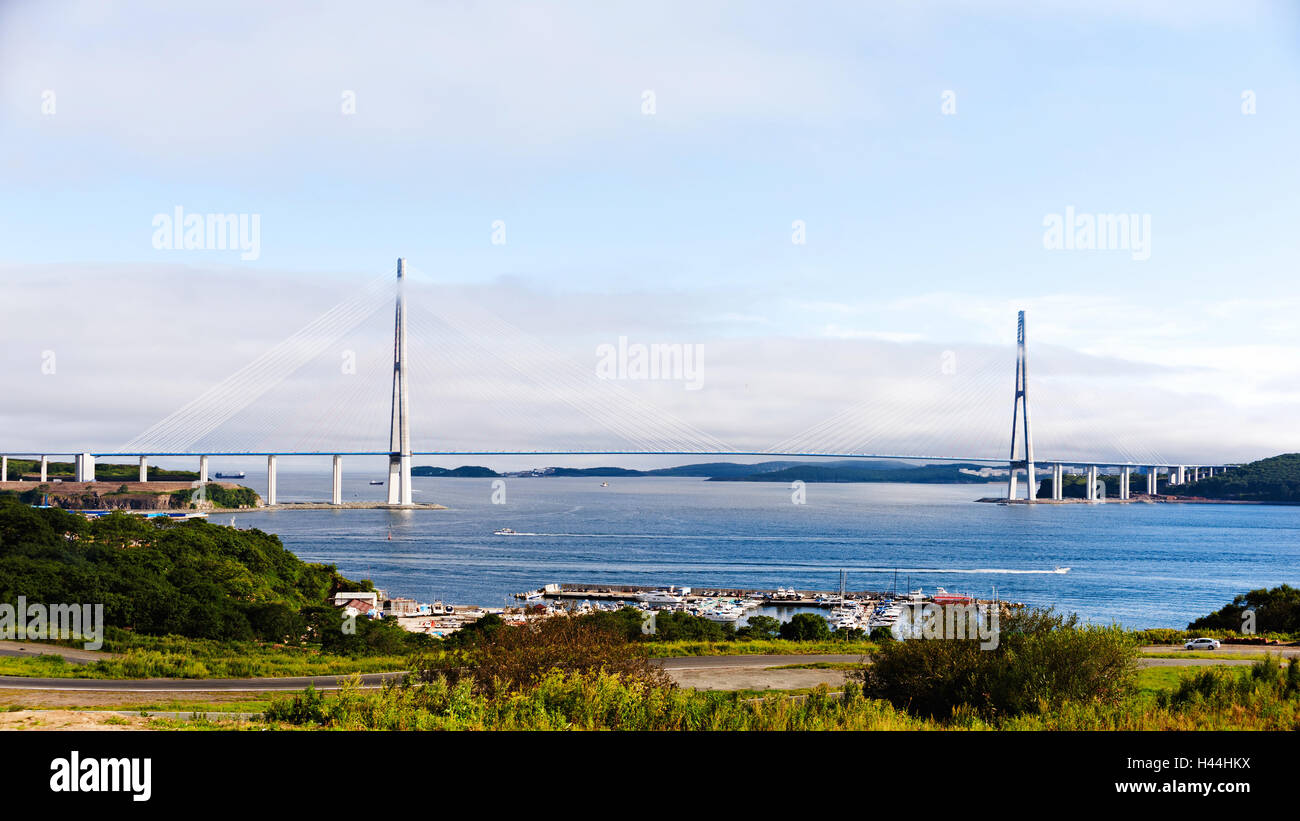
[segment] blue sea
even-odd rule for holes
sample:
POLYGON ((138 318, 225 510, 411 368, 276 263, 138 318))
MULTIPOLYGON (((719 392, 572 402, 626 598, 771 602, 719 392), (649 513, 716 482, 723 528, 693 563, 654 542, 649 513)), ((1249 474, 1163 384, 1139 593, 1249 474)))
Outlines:
MULTIPOLYGON (((492 479, 415 478, 416 500, 444 504, 448 510, 329 510, 244 512, 234 515, 236 526, 273 532, 302 560, 336 564, 345 576, 369 579, 392 595, 488 606, 504 605, 511 594, 554 582, 836 590, 840 569, 847 570, 850 590, 946 590, 1054 607, 1094 621, 1136 627, 1180 627, 1250 589, 1300 583, 1300 507, 1152 504, 1002 506, 973 500, 1006 492, 999 485, 808 484, 805 504, 793 504, 790 486, 776 483, 711 482, 692 478, 608 478, 534 478, 506 478, 505 504, 492 504, 492 479), (528 535, 494 536, 494 530, 507 527, 528 535)), ((317 474, 280 473, 281 501, 328 501, 330 477, 327 470, 317 474)), ((385 489, 356 476, 345 480, 345 500, 381 499, 385 489)), ((228 524, 233 516, 222 513, 211 521, 228 524)))

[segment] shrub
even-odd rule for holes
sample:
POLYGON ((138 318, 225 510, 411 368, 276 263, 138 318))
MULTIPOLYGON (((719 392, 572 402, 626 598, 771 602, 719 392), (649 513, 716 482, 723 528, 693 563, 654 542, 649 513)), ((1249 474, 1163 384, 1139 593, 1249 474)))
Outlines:
POLYGON ((295 724, 322 724, 326 722, 325 700, 321 693, 309 685, 306 690, 289 698, 280 698, 274 699, 263 714, 263 719, 267 721, 295 724))
POLYGON ((453 686, 463 679, 471 680, 476 692, 491 695, 501 692, 521 692, 534 688, 541 679, 553 671, 583 674, 601 672, 656 687, 672 687, 671 680, 661 668, 649 662, 644 645, 631 643, 617 626, 579 618, 555 617, 533 621, 523 626, 506 626, 482 634, 472 646, 434 655, 422 655, 412 661, 416 680, 427 682, 443 677, 453 686))
POLYGON ((866 669, 852 673, 862 680, 868 697, 881 698, 918 716, 949 717, 957 707, 969 707, 986 718, 1054 709, 1066 701, 1096 701, 1114 705, 1133 691, 1136 663, 1136 644, 1117 627, 1079 626, 1076 616, 1064 617, 1046 609, 1016 613, 1002 619, 999 645, 995 649, 981 650, 979 640, 923 639, 883 643, 866 669))

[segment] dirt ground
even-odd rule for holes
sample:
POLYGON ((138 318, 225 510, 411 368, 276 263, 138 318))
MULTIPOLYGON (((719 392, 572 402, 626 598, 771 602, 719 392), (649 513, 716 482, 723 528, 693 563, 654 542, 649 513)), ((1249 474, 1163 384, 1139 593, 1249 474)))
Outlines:
POLYGON ((151 719, 135 716, 122 716, 85 711, 61 710, 39 711, 22 710, 22 711, 0 713, 0 730, 37 730, 46 731, 81 730, 102 731, 147 729, 151 719))
MULTIPOLYGON (((65 707, 108 707, 124 709, 140 709, 175 703, 194 703, 211 704, 254 701, 259 694, 236 691, 143 693, 126 691, 67 691, 0 689, 0 710, 15 707, 54 709, 65 707)), ((272 694, 266 693, 268 700, 272 694)))
POLYGON ((668 671, 679 686, 703 690, 779 690, 811 688, 823 683, 836 687, 843 684, 846 679, 846 671, 837 669, 769 669, 748 667, 750 668, 723 668, 668 671))

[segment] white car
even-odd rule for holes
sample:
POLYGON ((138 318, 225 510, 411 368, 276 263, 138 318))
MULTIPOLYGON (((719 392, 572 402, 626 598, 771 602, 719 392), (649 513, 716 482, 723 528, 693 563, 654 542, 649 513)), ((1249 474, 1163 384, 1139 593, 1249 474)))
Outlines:
POLYGON ((1186 642, 1185 649, 1190 650, 1217 650, 1220 646, 1220 641, 1210 638, 1203 637, 1201 638, 1196 638, 1186 642))

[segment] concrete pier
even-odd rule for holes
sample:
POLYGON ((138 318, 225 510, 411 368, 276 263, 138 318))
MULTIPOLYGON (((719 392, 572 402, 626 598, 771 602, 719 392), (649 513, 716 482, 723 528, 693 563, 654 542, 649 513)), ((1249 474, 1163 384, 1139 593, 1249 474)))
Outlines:
POLYGON ((47 482, 48 474, 48 457, 43 455, 40 460, 40 482, 43 483, 47 482))
POLYGON ((1130 497, 1130 489, 1131 467, 1126 466, 1121 469, 1120 490, 1120 500, 1128 500, 1130 497))
POLYGON ((342 470, 342 457, 334 454, 332 464, 332 492, 331 503, 338 506, 342 503, 341 492, 342 470))
POLYGON ((95 482, 95 457, 88 452, 84 452, 75 456, 75 480, 78 482, 95 482))
POLYGON ((407 341, 406 303, 404 290, 405 270, 405 258, 399 258, 397 262, 397 277, 398 283, 395 322, 393 397, 390 433, 390 455, 387 490, 387 501, 389 505, 409 506, 413 503, 412 494, 412 458, 410 445, 408 403, 407 341))
POLYGON ((1177 484, 1181 485, 1186 483, 1186 466, 1180 464, 1177 468, 1177 484))
POLYGON ((0 459, 0 482, 8 482, 8 457, 3 455, 0 459))
POLYGON ((1154 466, 1148 468, 1147 477, 1147 494, 1153 496, 1157 494, 1158 468, 1154 466))
POLYGON ((274 455, 268 455, 267 471, 268 483, 266 505, 277 505, 277 490, 276 486, 277 480, 277 457, 274 455))
POLYGON ((208 455, 201 455, 199 461, 199 482, 205 484, 209 481, 208 455))
POLYGON ((1059 501, 1063 499, 1063 469, 1060 463, 1053 464, 1052 475, 1052 491, 1051 496, 1052 500, 1059 501))
POLYGON ((1008 500, 1017 499, 1017 467, 1024 467, 1026 471, 1027 487, 1027 503, 1036 502, 1037 483, 1035 462, 1028 407, 1025 319, 1024 311, 1020 311, 1018 315, 1017 332, 1017 355, 1015 389, 1013 399, 1013 412, 1011 445, 1009 455, 1009 471, 1008 500), (1023 432, 1023 460, 1016 460, 1016 439, 1019 432, 1023 432))
POLYGON ((1094 465, 1087 467, 1086 480, 1087 485, 1086 490, 1086 499, 1090 502, 1097 501, 1098 497, 1096 485, 1097 483, 1097 467, 1094 465))

